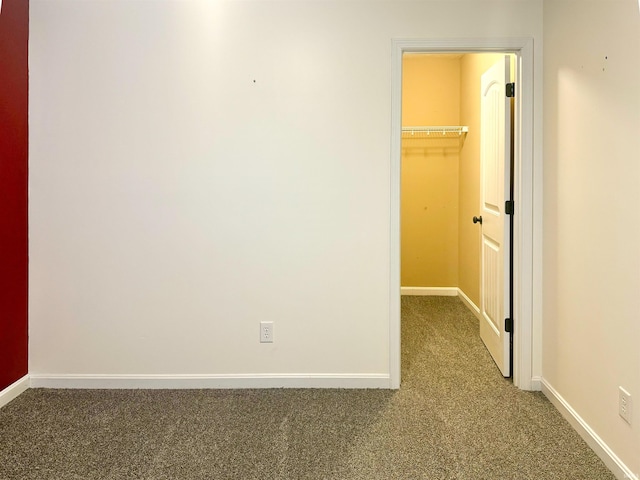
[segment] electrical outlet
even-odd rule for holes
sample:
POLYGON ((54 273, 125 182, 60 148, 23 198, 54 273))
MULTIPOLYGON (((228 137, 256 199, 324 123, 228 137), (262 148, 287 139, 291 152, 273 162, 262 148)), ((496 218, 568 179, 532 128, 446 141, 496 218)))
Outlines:
POLYGON ((630 393, 623 388, 619 386, 619 414, 627 423, 632 424, 632 399, 630 393))
POLYGON ((273 322, 265 321, 260 322, 260 343, 273 343, 273 322))

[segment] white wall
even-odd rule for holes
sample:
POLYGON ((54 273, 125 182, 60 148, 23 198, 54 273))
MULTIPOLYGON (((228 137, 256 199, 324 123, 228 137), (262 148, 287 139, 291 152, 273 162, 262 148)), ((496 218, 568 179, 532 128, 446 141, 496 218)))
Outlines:
POLYGON ((566 1, 547 1, 544 7, 544 139, 544 280, 543 381, 554 390, 635 475, 640 474, 640 85, 640 14, 636 0, 582 2, 566 1), (635 407, 633 426, 626 424, 618 415, 618 388, 621 384, 633 395, 635 407))
POLYGON ((30 61, 30 372, 35 376, 157 374, 316 374, 389 375, 390 56, 392 38, 531 37, 541 41, 542 4, 538 1, 335 2, 329 1, 155 2, 31 0, 30 61), (258 321, 275 321, 275 344, 258 344, 258 321))

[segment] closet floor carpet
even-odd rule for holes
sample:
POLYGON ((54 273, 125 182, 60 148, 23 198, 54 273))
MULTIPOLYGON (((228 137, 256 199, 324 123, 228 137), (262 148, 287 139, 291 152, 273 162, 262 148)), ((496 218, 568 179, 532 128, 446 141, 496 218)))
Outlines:
POLYGON ((575 479, 606 480, 615 478, 541 393, 520 391, 502 377, 479 338, 478 322, 457 297, 402 297, 402 385, 400 391, 293 389, 251 390, 29 390, 0 410, 0 480, 130 479, 329 479, 333 480, 412 479, 575 479))

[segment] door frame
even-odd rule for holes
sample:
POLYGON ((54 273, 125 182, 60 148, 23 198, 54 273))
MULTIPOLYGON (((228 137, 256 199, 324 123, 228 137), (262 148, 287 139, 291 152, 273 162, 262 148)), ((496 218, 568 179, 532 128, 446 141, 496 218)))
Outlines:
POLYGON ((540 257, 534 250, 534 243, 542 239, 539 229, 534 227, 534 177, 534 61, 533 38, 440 39, 392 39, 391 114, 390 257, 389 303, 390 307, 389 343, 389 358, 390 388, 400 389, 401 377, 400 253, 401 114, 402 96, 402 58, 404 53, 510 53, 516 55, 516 82, 514 126, 514 173, 513 290, 514 329, 513 336, 513 384, 522 390, 540 390, 540 381, 534 374, 534 365, 539 364, 538 348, 534 348, 534 298, 535 276, 539 277, 540 257))

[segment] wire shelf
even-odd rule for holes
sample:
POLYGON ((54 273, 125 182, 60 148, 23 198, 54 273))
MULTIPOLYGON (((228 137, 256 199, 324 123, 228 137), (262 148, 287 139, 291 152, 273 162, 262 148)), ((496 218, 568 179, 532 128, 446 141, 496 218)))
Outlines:
POLYGON ((402 127, 402 139, 432 139, 455 138, 459 138, 465 136, 468 132, 468 126, 408 126, 406 127, 402 127))

